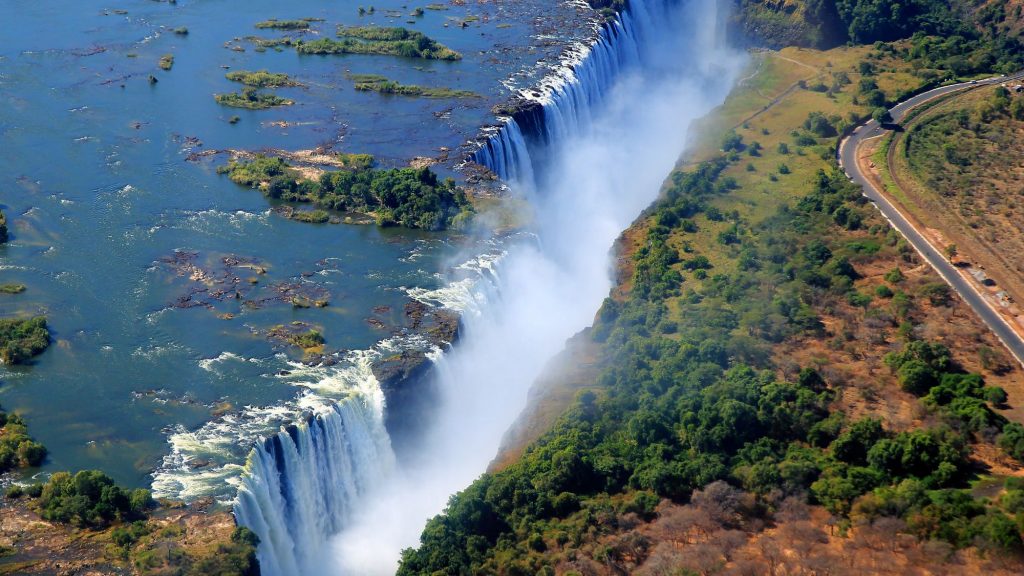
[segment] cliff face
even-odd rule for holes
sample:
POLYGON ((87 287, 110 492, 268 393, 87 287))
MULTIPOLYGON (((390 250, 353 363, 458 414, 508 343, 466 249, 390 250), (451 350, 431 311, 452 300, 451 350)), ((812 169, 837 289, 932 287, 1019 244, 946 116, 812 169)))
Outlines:
MULTIPOLYGON (((400 458, 406 450, 414 449, 416 440, 431 422, 430 417, 439 400, 432 368, 434 363, 423 351, 404 351, 398 354, 382 359, 374 364, 373 371, 385 396, 385 424, 393 447, 400 458)), ((443 309, 432 308, 417 301, 411 301, 404 307, 408 328, 423 335, 434 345, 443 349, 449 348, 458 339, 459 319, 457 314, 443 309)))

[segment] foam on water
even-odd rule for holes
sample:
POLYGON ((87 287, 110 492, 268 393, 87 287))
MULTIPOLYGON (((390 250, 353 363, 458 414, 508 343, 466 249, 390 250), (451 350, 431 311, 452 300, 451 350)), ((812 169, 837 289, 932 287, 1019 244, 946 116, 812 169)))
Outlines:
MULTIPOLYGON (((384 426, 381 389, 370 373, 350 395, 317 412, 315 401, 304 416, 258 445, 248 460, 235 505, 236 518, 260 536, 258 555, 263 573, 273 576, 311 573, 384 574, 394 571, 401 548, 414 545, 425 520, 442 509, 447 498, 484 470, 503 434, 524 405, 529 385, 569 336, 587 325, 611 286, 608 247, 642 208, 651 202, 686 141, 687 126, 723 99, 738 67, 719 51, 717 0, 631 0, 628 11, 601 27, 593 44, 569 51, 560 70, 543 81, 538 94, 523 93, 538 104, 515 118, 508 118, 478 151, 475 160, 506 179, 536 207, 536 237, 508 238, 450 271, 451 281, 442 290, 405 289, 415 300, 463 312, 460 342, 449 355, 431 350, 440 398, 434 426, 422 435, 422 450, 397 465, 384 426), (692 63, 682 56, 688 52, 699 59, 692 63), (665 141, 649 142, 650 133, 665 141)), ((308 398, 334 393, 336 383, 321 383, 308 398)), ((365 357, 354 356, 352 366, 365 364, 365 357)))
MULTIPOLYGON (((321 419, 340 417, 338 406, 353 401, 383 412, 384 398, 372 369, 375 361, 408 351, 422 352, 432 362, 441 356, 442 351, 421 334, 405 333, 382 340, 370 349, 350 351, 342 355, 337 364, 313 366, 290 360, 283 353, 271 358, 248 358, 229 351, 197 361, 201 369, 216 373, 225 364, 231 362, 248 362, 267 369, 265 377, 277 379, 297 388, 297 394, 291 401, 275 406, 247 406, 238 412, 225 415, 194 430, 177 427, 167 430, 170 451, 154 474, 153 491, 156 496, 188 500, 212 495, 225 503, 231 501, 246 469, 243 464, 253 447, 291 425, 307 421, 311 415, 321 419)), ((441 288, 445 301, 454 309, 465 309, 469 303, 460 301, 459 297, 474 298, 472 285, 487 283, 487 270, 494 255, 486 254, 456 266, 463 274, 459 289, 441 288)), ((160 355, 162 347, 137 348, 132 354, 147 358, 160 355)), ((147 319, 151 323, 168 309, 150 313, 147 319)), ((365 423, 377 422, 369 418, 365 423)))

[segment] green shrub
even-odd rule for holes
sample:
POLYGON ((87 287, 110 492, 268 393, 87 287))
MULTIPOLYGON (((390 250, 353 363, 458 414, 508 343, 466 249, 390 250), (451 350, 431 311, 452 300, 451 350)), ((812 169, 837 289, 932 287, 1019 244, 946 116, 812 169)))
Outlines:
POLYGON ((102 527, 116 521, 126 521, 142 518, 153 503, 149 491, 144 489, 127 490, 116 485, 110 477, 97 470, 86 470, 72 475, 66 472, 59 472, 52 475, 43 488, 39 499, 42 517, 47 520, 72 524, 76 526, 102 527))
POLYGON ((45 317, 41 316, 27 319, 0 319, 0 360, 9 365, 25 363, 34 356, 43 352, 49 346, 49 335, 45 317))

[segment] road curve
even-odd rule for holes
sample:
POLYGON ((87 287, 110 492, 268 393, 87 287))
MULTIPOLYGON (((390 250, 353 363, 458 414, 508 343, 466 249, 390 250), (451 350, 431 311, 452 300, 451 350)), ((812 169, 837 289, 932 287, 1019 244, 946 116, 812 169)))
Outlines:
MULTIPOLYGON (((906 217, 882 194, 860 170, 857 160, 858 147, 866 140, 884 135, 888 131, 873 119, 855 129, 853 134, 842 141, 838 151, 838 161, 851 181, 861 186, 864 193, 897 231, 901 233, 918 252, 981 318, 1023 367, 1024 365, 1024 338, 1014 330, 988 300, 984 298, 972 283, 965 279, 934 245, 910 223, 906 217)), ((898 104, 889 111, 895 124, 900 122, 910 110, 926 102, 942 96, 977 86, 995 84, 1024 78, 1024 72, 1006 77, 998 77, 940 87, 913 97, 898 104)))

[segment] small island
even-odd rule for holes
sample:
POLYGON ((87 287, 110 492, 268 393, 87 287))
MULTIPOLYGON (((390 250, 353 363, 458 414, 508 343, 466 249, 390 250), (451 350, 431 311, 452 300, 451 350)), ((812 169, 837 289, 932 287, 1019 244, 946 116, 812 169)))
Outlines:
POLYGON ((5 364, 10 365, 27 363, 31 358, 43 352, 49 346, 49 334, 45 317, 39 316, 33 318, 23 319, 0 319, 0 359, 5 364))
POLYGON ((234 82, 238 82, 250 87, 261 88, 295 87, 302 85, 286 74, 282 73, 272 73, 266 70, 253 71, 239 70, 225 74, 227 79, 234 82))
POLYGON ((373 91, 383 94, 390 94, 419 97, 434 98, 480 98, 481 96, 471 91, 457 90, 446 88, 437 88, 423 87, 416 85, 404 85, 380 75, 372 74, 352 74, 348 76, 354 83, 355 89, 359 91, 373 91))
POLYGON ((270 19, 256 23, 255 27, 259 29, 299 30, 306 30, 310 27, 310 23, 319 19, 307 18, 308 19, 288 20, 284 20, 270 19))
POLYGON ((271 93, 261 93, 250 86, 237 93, 232 93, 216 94, 215 99, 217 103, 225 106, 243 108, 257 110, 268 109, 274 107, 292 105, 294 102, 271 93))
MULTIPOLYGON (((260 189, 267 197, 290 202, 309 203, 322 210, 362 213, 372 216, 379 226, 401 226, 420 229, 437 230, 464 226, 472 216, 473 210, 464 192, 456 187, 453 179, 439 180, 436 174, 428 168, 375 169, 363 154, 355 156, 359 161, 344 161, 352 166, 340 170, 324 172, 316 179, 306 177, 298 170, 287 164, 282 158, 257 155, 251 159, 233 161, 217 170, 238 184, 260 189)), ((325 213, 315 218, 295 218, 315 222, 324 222, 325 213)))
POLYGON ((301 42, 296 46, 299 54, 374 54, 426 59, 455 61, 462 58, 461 54, 435 41, 422 33, 399 27, 357 26, 339 26, 337 32, 341 40, 324 38, 308 42, 301 42))
POLYGON ((0 210, 0 244, 6 243, 9 240, 8 231, 6 216, 5 216, 2 210, 0 210))

